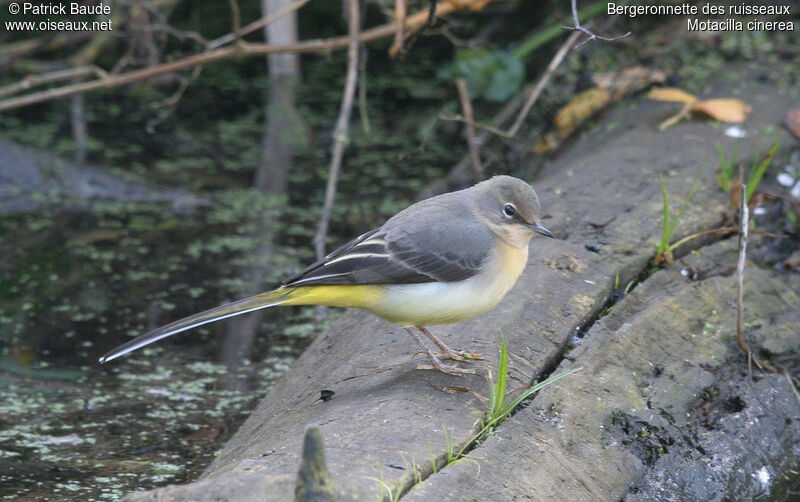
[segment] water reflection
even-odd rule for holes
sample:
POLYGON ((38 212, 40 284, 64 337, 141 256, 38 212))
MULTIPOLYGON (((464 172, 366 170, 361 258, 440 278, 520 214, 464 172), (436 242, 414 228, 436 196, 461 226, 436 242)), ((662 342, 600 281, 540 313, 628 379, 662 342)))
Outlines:
POLYGON ((76 500, 113 500, 128 492, 196 478, 276 378, 284 372, 317 329, 302 310, 284 310, 270 318, 271 333, 263 334, 258 319, 244 317, 239 321, 255 327, 249 340, 236 339, 223 323, 197 329, 103 366, 96 364, 98 356, 130 337, 168 321, 223 302, 231 296, 229 259, 240 251, 203 236, 231 237, 237 230, 227 224, 210 228, 205 214, 177 217, 166 215, 158 205, 107 204, 92 213, 16 215, 0 218, 0 317, 0 487, 3 499, 51 497, 76 500))

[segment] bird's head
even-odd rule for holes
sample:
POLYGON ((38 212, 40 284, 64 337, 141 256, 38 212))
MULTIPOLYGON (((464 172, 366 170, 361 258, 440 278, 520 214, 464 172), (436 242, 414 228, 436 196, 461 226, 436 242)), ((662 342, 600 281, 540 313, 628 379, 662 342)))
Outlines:
POLYGON ((496 176, 474 186, 478 196, 476 197, 478 213, 496 234, 514 242, 518 246, 527 245, 529 239, 535 232, 550 238, 554 235, 541 223, 541 210, 538 197, 533 188, 526 182, 520 179, 509 176, 496 176))

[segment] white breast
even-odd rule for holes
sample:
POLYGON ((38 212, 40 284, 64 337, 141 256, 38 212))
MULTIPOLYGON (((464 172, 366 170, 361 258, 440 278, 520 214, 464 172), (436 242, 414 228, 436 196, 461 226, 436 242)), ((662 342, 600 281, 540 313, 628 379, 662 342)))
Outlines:
POLYGON ((408 284, 386 286, 382 297, 370 311, 392 322, 405 326, 441 324, 463 321, 490 310, 496 306, 513 286, 527 263, 528 251, 527 245, 520 249, 499 241, 497 251, 478 274, 461 282, 408 284))

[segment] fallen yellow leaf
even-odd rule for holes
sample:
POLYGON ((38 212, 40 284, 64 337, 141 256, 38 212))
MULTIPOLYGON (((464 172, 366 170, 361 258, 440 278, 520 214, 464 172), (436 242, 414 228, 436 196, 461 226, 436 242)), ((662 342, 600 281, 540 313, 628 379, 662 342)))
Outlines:
POLYGON ((582 92, 577 95, 566 105, 559 110, 554 119, 554 124, 559 130, 569 134, 597 111, 605 106, 609 103, 611 96, 608 90, 599 88, 593 88, 582 92))
POLYGON ((735 98, 723 98, 719 99, 714 99, 703 101, 699 101, 692 104, 691 111, 704 113, 714 119, 724 122, 737 123, 744 122, 751 111, 751 107, 747 104, 740 100, 735 98))
POLYGON ((648 98, 655 100, 663 101, 680 102, 690 104, 697 102, 697 97, 678 88, 664 87, 666 88, 656 88, 651 90, 648 94, 648 98))

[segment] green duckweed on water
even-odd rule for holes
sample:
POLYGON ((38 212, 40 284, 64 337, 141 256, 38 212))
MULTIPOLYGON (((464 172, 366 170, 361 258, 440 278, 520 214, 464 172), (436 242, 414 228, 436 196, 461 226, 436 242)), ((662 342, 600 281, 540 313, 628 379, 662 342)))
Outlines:
POLYGON ((31 215, 0 218, 0 259, 7 264, 0 272, 0 413, 0 499, 116 500, 126 492, 186 481, 197 476, 279 376, 286 372, 301 350, 328 322, 315 323, 312 309, 286 309, 267 318, 250 356, 232 369, 217 362, 224 343, 225 324, 198 330, 102 366, 95 362, 100 354, 151 326, 221 302, 235 294, 217 274, 216 262, 231 253, 229 246, 213 244, 203 248, 194 259, 187 247, 201 241, 202 220, 185 220, 182 235, 169 225, 141 225, 159 208, 142 204, 121 210, 117 207, 90 215, 31 215))

